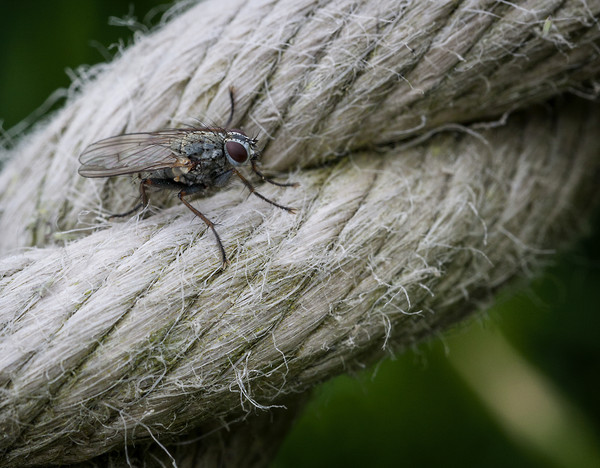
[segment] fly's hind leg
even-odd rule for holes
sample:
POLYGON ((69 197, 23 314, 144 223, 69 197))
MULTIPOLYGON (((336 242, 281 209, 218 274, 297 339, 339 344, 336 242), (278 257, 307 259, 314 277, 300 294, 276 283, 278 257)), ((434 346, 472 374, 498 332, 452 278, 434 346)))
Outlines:
POLYGON ((109 218, 116 218, 125 217, 131 215, 135 213, 148 204, 148 197, 145 188, 147 185, 151 185, 151 180, 162 180, 160 179, 143 179, 140 183, 139 187, 140 195, 140 202, 127 212, 116 214, 111 214, 109 218))

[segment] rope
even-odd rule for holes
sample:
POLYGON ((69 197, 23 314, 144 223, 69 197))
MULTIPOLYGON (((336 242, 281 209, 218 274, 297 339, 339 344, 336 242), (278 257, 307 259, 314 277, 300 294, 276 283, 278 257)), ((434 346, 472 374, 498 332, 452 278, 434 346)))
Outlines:
POLYGON ((530 2, 523 5, 495 2, 320 2, 204 1, 169 19, 155 32, 140 38, 111 63, 78 71, 67 105, 14 146, 0 178, 0 386, 0 462, 8 466, 80 462, 132 443, 164 444, 199 428, 216 428, 272 407, 328 378, 414 344, 471 314, 505 282, 538 269, 556 249, 580 233, 597 199, 599 106, 570 96, 535 105, 569 89, 584 95, 598 78, 599 2, 530 2), (300 188, 283 188, 255 182, 259 192, 275 202, 298 209, 295 216, 252 196, 239 183, 191 203, 215 223, 232 265, 223 272, 213 233, 171 194, 150 196, 153 210, 125 221, 109 221, 102 213, 125 211, 136 203, 137 189, 129 178, 85 180, 77 175, 77 156, 88 143, 116 134, 179 126, 195 116, 217 124, 229 114, 228 88, 235 86, 234 126, 257 135, 264 150, 263 168, 284 171, 300 188))

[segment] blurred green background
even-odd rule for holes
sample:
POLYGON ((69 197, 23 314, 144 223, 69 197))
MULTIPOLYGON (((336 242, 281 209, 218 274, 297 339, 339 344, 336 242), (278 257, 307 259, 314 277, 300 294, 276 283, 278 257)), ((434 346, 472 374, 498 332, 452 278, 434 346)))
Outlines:
MULTIPOLYGON (((575 467, 600 467, 600 338, 600 223, 597 215, 592 235, 558 256, 557 263, 530 281, 523 280, 501 292, 494 308, 443 336, 354 376, 341 376, 319 387, 272 464, 276 467, 394 466, 575 467)), ((103 61, 115 53, 114 44, 131 42, 132 29, 109 24, 109 17, 126 18, 137 31, 157 22, 166 3, 153 0, 125 2, 114 0, 23 0, 19 2, 3 1, 0 19, 0 117, 3 132, 34 113, 56 89, 69 87, 68 69, 103 61)))

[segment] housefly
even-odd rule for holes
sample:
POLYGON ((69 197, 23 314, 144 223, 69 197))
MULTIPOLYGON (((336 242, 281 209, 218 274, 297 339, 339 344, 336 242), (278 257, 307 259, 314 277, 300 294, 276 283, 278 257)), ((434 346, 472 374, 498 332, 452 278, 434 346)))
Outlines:
MULTIPOLYGON (((130 215, 148 204, 147 186, 178 191, 178 199, 206 224, 212 231, 216 239, 224 267, 229 263, 222 243, 213 223, 184 197, 194 194, 206 195, 224 186, 235 174, 254 195, 275 206, 291 213, 296 211, 292 208, 281 205, 269 199, 257 192, 252 184, 240 173, 239 168, 248 165, 264 181, 282 187, 297 186, 297 183, 279 183, 268 178, 256 167, 260 156, 257 139, 249 137, 241 130, 216 127, 191 127, 180 129, 168 129, 154 132, 122 134, 98 141, 87 147, 79 157, 80 167, 78 171, 81 176, 95 178, 140 173, 142 179, 139 186, 141 201, 134 208, 125 213, 113 215, 119 217, 130 215)), ((230 90, 231 104, 231 111, 226 128, 230 124, 233 114, 233 95, 230 90)))

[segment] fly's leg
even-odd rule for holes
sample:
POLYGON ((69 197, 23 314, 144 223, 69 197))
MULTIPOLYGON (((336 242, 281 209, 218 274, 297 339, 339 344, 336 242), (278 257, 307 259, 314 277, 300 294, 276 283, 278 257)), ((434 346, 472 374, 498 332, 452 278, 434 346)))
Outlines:
POLYGON ((219 235, 215 228, 214 224, 204 215, 187 201, 183 197, 189 194, 189 192, 183 190, 178 193, 178 197, 181 202, 187 207, 197 216, 202 219, 205 224, 211 229, 216 239, 218 247, 220 251, 222 259, 222 269, 225 269, 229 264, 224 247, 221 240, 219 235))
MULTIPOLYGON (((179 191, 178 196, 180 201, 206 224, 212 231, 216 239, 217 243, 222 259, 222 269, 225 269, 229 264, 223 244, 213 222, 188 202, 184 197, 188 195, 202 191, 207 188, 202 184, 195 184, 197 185, 185 186, 179 191)), ((176 184, 180 186, 184 184, 176 184)))
POLYGON ((216 239, 219 250, 222 258, 223 268, 230 264, 226 257, 225 249, 213 223, 204 215, 187 201, 183 197, 206 189, 206 185, 199 184, 188 186, 188 185, 176 182, 170 179, 146 178, 141 181, 140 188, 141 202, 131 210, 123 214, 113 215, 115 217, 122 217, 134 213, 142 207, 148 205, 148 197, 146 191, 146 187, 150 186, 158 188, 179 191, 178 196, 179 200, 204 222, 212 231, 216 239))
POLYGON ((299 184, 295 182, 289 183, 283 183, 277 182, 265 176, 257 167, 256 161, 252 159, 251 163, 253 172, 259 176, 262 180, 271 184, 274 185, 282 187, 297 187, 300 185, 299 184))
MULTIPOLYGON (((234 168, 231 170, 241 179, 244 184, 249 190, 250 192, 263 200, 279 208, 292 213, 296 212, 295 208, 287 207, 279 204, 267 198, 258 192, 256 190, 252 184, 246 179, 241 175, 241 173, 234 168)), ((280 184, 275 184, 278 185, 280 184)))
MULTIPOLYGON (((151 182, 147 182, 153 180, 153 179, 143 179, 140 183, 139 188, 141 201, 130 210, 126 212, 117 214, 112 214, 109 218, 114 218, 125 217, 131 215, 135 213, 148 204, 148 197, 145 188, 147 185, 151 185, 151 182)), ((161 180, 159 179, 154 179, 155 180, 161 180)))

